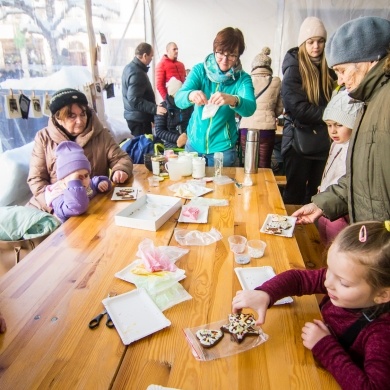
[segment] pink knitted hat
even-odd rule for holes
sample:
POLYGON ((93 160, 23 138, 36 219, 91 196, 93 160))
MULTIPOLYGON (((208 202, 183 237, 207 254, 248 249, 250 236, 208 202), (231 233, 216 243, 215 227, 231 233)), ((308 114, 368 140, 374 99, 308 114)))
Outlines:
POLYGON ((300 28, 298 39, 298 48, 303 43, 310 38, 317 37, 321 37, 327 40, 327 33, 323 23, 319 18, 313 16, 311 17, 307 17, 303 22, 300 28))

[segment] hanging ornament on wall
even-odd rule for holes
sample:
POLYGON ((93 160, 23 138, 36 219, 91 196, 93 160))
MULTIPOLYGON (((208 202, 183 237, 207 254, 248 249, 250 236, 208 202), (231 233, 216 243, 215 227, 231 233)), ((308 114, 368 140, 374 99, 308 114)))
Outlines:
POLYGON ((19 96, 18 95, 14 95, 12 90, 11 88, 9 95, 4 96, 5 100, 5 112, 6 118, 11 119, 17 119, 22 117, 22 114, 20 108, 19 100, 19 96))
POLYGON ((33 90, 31 97, 31 105, 30 107, 29 116, 33 118, 40 118, 43 116, 42 113, 42 108, 40 98, 37 96, 35 96, 35 92, 33 90))
POLYGON ((51 99, 51 95, 49 95, 46 91, 45 93, 44 100, 43 111, 43 115, 50 117, 49 116, 51 115, 50 108, 49 109, 51 99))
POLYGON ((23 119, 28 119, 29 113, 30 103, 30 99, 20 91, 19 100, 19 104, 21 112, 21 115, 23 119))

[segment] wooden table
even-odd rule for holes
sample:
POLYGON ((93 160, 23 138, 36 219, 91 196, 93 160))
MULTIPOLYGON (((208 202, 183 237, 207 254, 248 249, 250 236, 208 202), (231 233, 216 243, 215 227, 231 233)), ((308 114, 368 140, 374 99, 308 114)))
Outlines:
MULTIPOLYGON (((156 232, 117 227, 114 222, 114 215, 127 206, 128 202, 111 202, 111 194, 97 196, 91 203, 86 215, 70 219, 0 280, 0 309, 6 318, 8 329, 0 338, 0 389, 128 389, 145 390, 151 383, 186 390, 216 389, 339 389, 331 375, 316 364, 310 351, 303 347, 300 336, 302 325, 307 321, 320 316, 315 296, 295 298, 293 304, 279 306, 269 309, 264 330, 269 336, 269 341, 249 351, 229 357, 207 362, 198 362, 193 356, 183 333, 183 329, 225 319, 231 311, 232 298, 240 287, 234 271, 235 263, 226 238, 234 233, 244 235, 249 239, 260 238, 268 243, 264 258, 251 261, 248 267, 270 265, 278 273, 290 268, 305 268, 295 238, 277 237, 260 233, 259 230, 268 212, 286 213, 271 169, 260 169, 258 174, 251 175, 255 186, 239 189, 233 184, 217 186, 209 184, 215 190, 204 197, 224 198, 229 200, 229 207, 211 207, 207 224, 179 224, 183 228, 209 231, 212 226, 222 233, 223 239, 214 244, 202 247, 189 247, 191 251, 176 263, 188 276, 181 283, 194 299, 177 305, 163 312, 173 325, 125 347, 115 329, 106 328, 103 323, 95 331, 88 328, 89 320, 103 309, 101 302, 108 294, 120 294, 133 290, 134 286, 113 276, 134 260, 138 245, 145 237, 151 238, 156 245, 178 245, 172 235, 177 223, 178 212, 156 232)), ((149 191, 147 178, 150 174, 142 165, 136 165, 134 169, 135 176, 130 185, 149 191)), ((242 182, 244 175, 242 168, 225 168, 224 173, 242 182)), ((166 180, 158 187, 151 189, 151 193, 173 195, 167 188, 173 182, 166 180)))

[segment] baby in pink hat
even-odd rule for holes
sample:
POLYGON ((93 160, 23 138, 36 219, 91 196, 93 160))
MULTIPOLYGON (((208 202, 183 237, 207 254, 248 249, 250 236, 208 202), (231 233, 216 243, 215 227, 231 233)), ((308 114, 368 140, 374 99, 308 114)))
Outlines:
POLYGON ((57 146, 56 153, 56 166, 57 182, 46 187, 45 192, 45 199, 48 207, 53 208, 53 213, 62 223, 72 216, 82 215, 87 209, 90 201, 98 192, 102 193, 111 190, 111 183, 108 177, 104 176, 96 176, 90 179, 91 166, 82 149, 76 142, 70 141, 64 141, 57 146))

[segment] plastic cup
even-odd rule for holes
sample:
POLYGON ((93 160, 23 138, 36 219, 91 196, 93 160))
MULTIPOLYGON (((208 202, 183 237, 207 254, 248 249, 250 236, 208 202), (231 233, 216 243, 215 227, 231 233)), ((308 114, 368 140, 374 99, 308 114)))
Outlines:
POLYGON ((250 261, 250 257, 251 257, 248 252, 249 251, 245 251, 241 253, 234 253, 234 258, 236 263, 239 264, 243 265, 244 264, 248 264, 250 261))
POLYGON ((264 254, 265 249, 266 247, 266 243, 263 241, 255 239, 256 240, 249 240, 247 243, 248 252, 251 258, 261 258, 264 254))
POLYGON ((246 237, 238 235, 233 235, 228 238, 230 249, 230 250, 235 253, 242 253, 245 251, 246 247, 247 240, 246 237))
POLYGON ((149 187, 158 187, 159 185, 159 181, 158 177, 152 176, 153 177, 148 177, 149 187))

